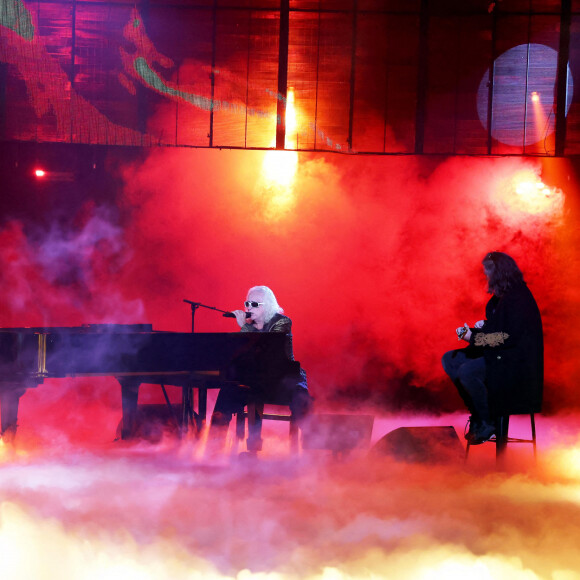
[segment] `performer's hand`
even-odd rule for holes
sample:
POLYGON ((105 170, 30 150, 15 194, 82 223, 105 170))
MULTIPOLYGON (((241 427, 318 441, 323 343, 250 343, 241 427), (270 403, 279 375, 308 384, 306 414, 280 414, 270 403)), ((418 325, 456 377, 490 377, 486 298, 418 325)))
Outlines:
POLYGON ((456 328, 456 333, 458 337, 458 340, 465 340, 469 342, 471 336, 471 332, 467 323, 463 323, 465 324, 461 327, 456 328))
POLYGON ((467 342, 469 342, 472 334, 470 329, 467 324, 466 322, 463 327, 467 329, 466 331, 462 338, 467 342))
POLYGON ((474 325, 474 327, 479 329, 484 327, 485 321, 486 320, 479 320, 481 321, 477 321, 474 325))
POLYGON ((232 311, 236 318, 236 320, 241 329, 244 325, 245 323, 246 325, 246 312, 242 310, 236 310, 232 311))

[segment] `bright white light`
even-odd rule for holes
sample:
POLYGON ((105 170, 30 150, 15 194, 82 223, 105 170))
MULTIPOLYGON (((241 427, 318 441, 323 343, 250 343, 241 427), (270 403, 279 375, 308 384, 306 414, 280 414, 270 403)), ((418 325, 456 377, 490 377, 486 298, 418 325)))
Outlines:
POLYGON ((286 127, 285 146, 288 150, 296 147, 297 122, 297 118, 295 104, 295 96, 293 88, 289 88, 287 92, 286 111, 286 127))
POLYGON ((262 168, 264 178, 269 182, 283 186, 287 186, 291 185, 297 169, 298 161, 298 154, 294 151, 269 150, 265 155, 262 168))
POLYGON ((514 209, 530 214, 546 214, 544 215, 558 214, 562 211, 564 198, 563 192, 556 188, 551 188, 545 184, 534 175, 529 172, 522 172, 515 175, 513 179, 513 185, 516 196, 512 199, 510 203, 514 209))

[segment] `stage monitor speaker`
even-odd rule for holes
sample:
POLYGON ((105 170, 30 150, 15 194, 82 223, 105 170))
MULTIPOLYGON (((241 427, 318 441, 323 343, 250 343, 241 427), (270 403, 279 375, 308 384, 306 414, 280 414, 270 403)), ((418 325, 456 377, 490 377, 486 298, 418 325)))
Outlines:
POLYGON ((347 452, 359 448, 369 448, 374 421, 373 415, 321 414, 313 414, 307 420, 302 428, 302 449, 323 449, 335 452, 347 452))
POLYGON ((432 427, 401 427, 390 432, 377 442, 370 451, 372 455, 388 455, 398 460, 413 463, 452 463, 463 460, 465 451, 453 426, 434 426, 432 427))
MULTIPOLYGON (((165 435, 179 436, 179 427, 176 420, 179 420, 181 412, 181 404, 172 404, 171 408, 166 404, 139 404, 137 408, 137 412, 135 420, 135 431, 132 438, 145 440, 154 443, 159 443, 165 435)), ((122 423, 122 419, 117 426, 116 438, 121 438, 122 423)))

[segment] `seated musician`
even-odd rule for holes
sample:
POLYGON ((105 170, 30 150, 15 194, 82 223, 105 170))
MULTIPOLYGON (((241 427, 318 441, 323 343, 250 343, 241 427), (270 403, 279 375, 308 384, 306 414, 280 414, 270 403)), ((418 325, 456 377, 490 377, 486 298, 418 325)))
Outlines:
MULTIPOLYGON (((270 288, 266 286, 255 286, 248 291, 244 310, 232 311, 242 332, 275 332, 287 334, 286 349, 286 361, 276 362, 278 368, 267 372, 257 368, 255 374, 251 369, 243 368, 244 385, 223 386, 219 392, 211 419, 210 438, 213 444, 223 445, 229 424, 234 413, 242 412, 245 406, 252 401, 276 404, 288 404, 292 415, 298 423, 308 414, 312 406, 312 401, 307 388, 306 373, 294 359, 291 332, 292 321, 283 312, 270 288)), ((253 450, 261 448, 260 430, 261 426, 259 420, 254 433, 249 433, 248 448, 253 450)))
POLYGON ((495 420, 501 416, 537 412, 541 410, 543 384, 543 334, 541 316, 535 300, 523 279, 523 274, 512 257, 502 252, 491 252, 486 255, 482 263, 491 297, 486 306, 486 320, 477 322, 472 329, 466 324, 456 330, 458 337, 468 343, 467 347, 446 352, 442 360, 443 368, 454 383, 470 412, 469 429, 464 437, 473 445, 488 441, 496 429, 495 420))

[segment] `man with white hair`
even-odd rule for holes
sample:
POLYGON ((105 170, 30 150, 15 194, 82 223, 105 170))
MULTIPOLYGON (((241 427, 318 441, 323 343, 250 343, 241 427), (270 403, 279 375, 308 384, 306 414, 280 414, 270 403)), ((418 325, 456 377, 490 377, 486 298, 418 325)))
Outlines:
MULTIPOLYGON (((283 314, 283 310, 279 305, 272 290, 266 286, 254 286, 248 291, 243 310, 234 310, 233 313, 242 332, 273 332, 286 334, 285 352, 287 360, 279 370, 280 379, 265 384, 258 378, 248 380, 250 388, 239 386, 224 386, 219 392, 211 419, 210 438, 223 444, 232 415, 243 411, 244 407, 252 400, 259 401, 265 398, 271 403, 288 404, 293 417, 298 423, 311 411, 312 401, 307 386, 306 373, 294 359, 291 334, 292 320, 283 314)), ((248 449, 256 450, 261 448, 261 425, 259 419, 254 433, 249 433, 248 449)))

